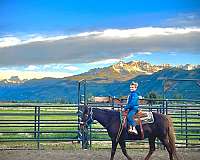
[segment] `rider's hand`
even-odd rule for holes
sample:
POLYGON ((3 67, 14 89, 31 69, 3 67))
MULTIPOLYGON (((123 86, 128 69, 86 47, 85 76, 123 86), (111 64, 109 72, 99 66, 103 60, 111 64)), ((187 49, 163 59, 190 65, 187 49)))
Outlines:
POLYGON ((143 97, 142 96, 138 96, 139 99, 143 99, 143 97))

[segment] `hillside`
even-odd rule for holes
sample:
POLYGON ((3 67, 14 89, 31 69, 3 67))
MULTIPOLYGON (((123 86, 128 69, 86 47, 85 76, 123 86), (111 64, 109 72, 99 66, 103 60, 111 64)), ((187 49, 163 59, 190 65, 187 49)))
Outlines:
MULTIPOLYGON (((65 78, 64 79, 48 78, 37 80, 30 80, 23 83, 7 83, 0 82, 0 101, 38 101, 53 102, 58 101, 77 102, 77 86, 78 82, 74 80, 70 80, 65 78)), ((186 70, 181 69, 177 68, 168 68, 170 69, 165 69, 154 73, 150 75, 140 75, 127 81, 119 81, 115 80, 111 82, 107 83, 103 82, 103 83, 92 81, 88 81, 87 90, 88 96, 114 96, 118 97, 128 95, 129 91, 129 85, 131 81, 138 81, 139 85, 138 91, 144 96, 148 94, 148 93, 152 91, 158 94, 162 95, 162 81, 158 79, 161 77, 174 78, 193 78, 200 79, 200 69, 186 70)), ((167 91, 167 97, 172 98, 176 96, 183 98, 200 99, 200 87, 193 82, 180 82, 178 83, 172 83, 170 90, 167 91)))

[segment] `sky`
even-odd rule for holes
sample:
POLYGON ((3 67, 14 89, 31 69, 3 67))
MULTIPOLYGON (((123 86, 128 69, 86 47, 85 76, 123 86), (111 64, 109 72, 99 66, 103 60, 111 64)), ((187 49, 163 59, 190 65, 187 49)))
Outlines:
POLYGON ((82 73, 94 68, 108 66, 116 63, 121 60, 126 62, 133 61, 145 61, 154 64, 161 64, 165 63, 173 65, 184 64, 200 64, 200 1, 196 0, 170 0, 166 1, 158 0, 151 0, 147 1, 143 0, 118 0, 107 0, 96 1, 92 0, 36 0, 0 0, 0 79, 8 78, 11 76, 18 76, 23 79, 50 77, 60 78, 82 73))

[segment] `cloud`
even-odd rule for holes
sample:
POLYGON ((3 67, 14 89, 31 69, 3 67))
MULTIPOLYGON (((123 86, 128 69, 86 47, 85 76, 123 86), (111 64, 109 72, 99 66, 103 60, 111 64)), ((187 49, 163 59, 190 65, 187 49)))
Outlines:
POLYGON ((31 71, 39 69, 40 68, 34 65, 30 65, 26 68, 24 69, 26 70, 30 70, 31 71))
POLYGON ((175 53, 177 52, 170 52, 169 55, 174 56, 178 55, 175 53))
POLYGON ((43 69, 47 69, 52 68, 51 66, 53 65, 47 64, 45 65, 43 65, 43 69))
POLYGON ((7 37, 0 38, 0 48, 8 47, 12 46, 28 44, 34 42, 44 42, 42 41, 50 42, 58 40, 66 39, 67 38, 80 37, 84 37, 92 35, 98 34, 101 32, 85 32, 81 33, 74 35, 59 36, 49 37, 39 35, 35 34, 27 35, 26 38, 24 37, 21 39, 16 37, 12 37, 11 35, 7 37))
POLYGON ((171 26, 181 26, 183 27, 200 26, 200 17, 199 13, 180 13, 175 17, 166 19, 164 22, 164 25, 171 26))
POLYGON ((40 68, 46 70, 50 70, 48 69, 53 70, 59 70, 57 71, 64 69, 67 65, 71 65, 69 64, 46 64, 44 65, 40 65, 40 68))
POLYGON ((169 55, 174 56, 178 55, 174 53, 171 53, 169 55))
POLYGON ((79 68, 75 66, 68 66, 63 68, 71 71, 75 71, 79 70, 79 68))
POLYGON ((3 37, 5 38, 0 38, 0 48, 12 46, 17 45, 21 43, 21 40, 15 37, 3 37))
POLYGON ((97 61, 89 63, 89 65, 101 65, 112 64, 120 61, 120 59, 105 59, 107 60, 97 61))
POLYGON ((0 48, 8 47, 12 46, 21 45, 27 44, 33 42, 38 42, 47 41, 51 42, 49 41, 54 41, 64 39, 69 37, 71 36, 61 36, 49 37, 37 36, 37 34, 34 38, 33 36, 35 35, 30 35, 32 36, 27 36, 30 38, 26 40, 20 39, 16 37, 9 36, 9 37, 0 38, 0 48))
POLYGON ((151 55, 153 53, 149 52, 139 52, 135 54, 144 55, 151 55))
POLYGON ((8 68, 4 67, 0 67, 0 70, 8 70, 8 68))
POLYGON ((4 43, 5 38, 0 40, 0 66, 17 65, 31 65, 57 63, 71 64, 76 63, 89 63, 94 62, 103 61, 107 59, 120 59, 130 55, 130 53, 148 53, 157 52, 164 53, 175 52, 178 54, 184 53, 199 54, 200 48, 200 28, 159 28, 147 27, 145 28, 140 28, 123 30, 115 29, 110 29, 99 32, 86 32, 75 35, 64 36, 46 37, 34 38, 26 40, 21 40, 17 41, 13 44, 8 42, 8 39, 6 39, 6 43, 4 43))
POLYGON ((4 79, 8 79, 12 76, 17 76, 21 79, 31 79, 35 78, 40 79, 46 77, 62 78, 65 77, 72 76, 72 74, 64 72, 54 72, 38 71, 28 71, 12 70, 0 70, 0 80, 4 79))

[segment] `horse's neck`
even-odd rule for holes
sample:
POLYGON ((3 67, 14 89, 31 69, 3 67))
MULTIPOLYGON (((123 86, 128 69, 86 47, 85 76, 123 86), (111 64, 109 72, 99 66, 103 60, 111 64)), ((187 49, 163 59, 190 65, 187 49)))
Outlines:
POLYGON ((93 109, 93 118, 99 122, 102 126, 106 128, 106 126, 110 123, 109 119, 110 121, 109 116, 109 115, 103 113, 103 111, 99 109, 93 109))

